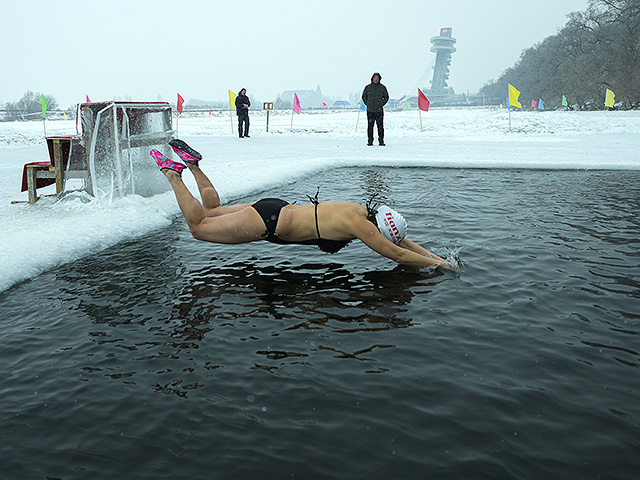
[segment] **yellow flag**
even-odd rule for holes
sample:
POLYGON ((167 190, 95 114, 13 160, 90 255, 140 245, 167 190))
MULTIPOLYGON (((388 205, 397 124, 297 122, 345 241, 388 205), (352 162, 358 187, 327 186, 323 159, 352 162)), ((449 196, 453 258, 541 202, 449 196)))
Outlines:
POLYGON ((66 121, 67 119, 66 112, 63 112, 63 114, 66 121))
POLYGON ((614 92, 609 89, 606 90, 605 106, 608 107, 613 108, 614 106, 615 100, 615 96, 614 92))
POLYGON ((229 90, 230 108, 230 109, 234 109, 235 107, 235 102, 237 95, 233 92, 230 90, 229 90))
POLYGON ((523 108, 518 100, 519 94, 520 96, 520 91, 518 90, 510 84, 508 84, 509 96, 509 104, 512 106, 518 107, 519 108, 523 108))

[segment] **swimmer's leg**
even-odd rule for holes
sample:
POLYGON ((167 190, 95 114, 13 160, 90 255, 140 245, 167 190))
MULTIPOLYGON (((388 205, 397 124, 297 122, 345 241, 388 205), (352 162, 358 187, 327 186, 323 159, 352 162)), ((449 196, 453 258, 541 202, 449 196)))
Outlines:
MULTIPOLYGON (((180 176, 186 165, 168 159, 158 151, 153 150, 149 153, 154 159, 169 182, 173 190, 180 209, 194 238, 201 240, 219 243, 242 243, 261 239, 264 232, 264 224, 258 213, 254 209, 248 208, 251 204, 234 205, 225 207, 219 206, 219 200, 215 201, 218 206, 209 210, 215 214, 207 216, 202 205, 191 193, 180 176)), ((208 197, 211 204, 211 197, 218 195, 211 183, 198 166, 187 163, 199 181, 199 186, 204 193, 203 197, 208 197)))
POLYGON ((205 216, 216 216, 225 212, 219 210, 221 206, 219 194, 206 174, 201 170, 199 166, 195 164, 187 163, 187 167, 194 176, 200 193, 204 210, 205 216))
POLYGON ((221 213, 209 217, 205 216, 203 207, 187 188, 183 182, 180 174, 173 170, 163 168, 162 172, 167 178, 174 191, 178 204, 193 237, 199 240, 217 243, 243 243, 262 239, 264 231, 264 224, 258 213, 253 208, 246 208, 251 204, 237 205, 213 209, 221 213))
POLYGON ((180 175, 174 171, 167 169, 163 169, 162 172, 167 178, 173 190, 180 209, 189 227, 192 232, 205 219, 205 215, 203 207, 200 203, 191 193, 184 184, 180 175))
POLYGON ((205 216, 215 216, 229 212, 224 211, 229 209, 219 210, 221 206, 219 195, 209 179, 199 167, 199 163, 202 159, 202 155, 182 140, 178 139, 174 139, 168 143, 173 150, 185 163, 194 176, 200 193, 204 210, 205 216))
POLYGON ((202 222, 205 217, 204 208, 197 199, 192 195, 184 184, 181 177, 182 171, 186 168, 184 164, 170 160, 157 150, 151 150, 149 153, 155 160, 162 173, 167 177, 173 189, 181 211, 190 228, 202 222))

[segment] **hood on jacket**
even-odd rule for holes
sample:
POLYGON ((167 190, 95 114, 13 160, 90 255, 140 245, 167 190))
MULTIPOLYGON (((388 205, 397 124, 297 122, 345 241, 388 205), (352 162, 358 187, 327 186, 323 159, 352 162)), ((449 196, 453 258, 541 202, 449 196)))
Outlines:
POLYGON ((379 78, 379 82, 381 82, 381 76, 379 72, 374 72, 371 78, 371 82, 373 83, 373 78, 376 76, 380 77, 379 78))

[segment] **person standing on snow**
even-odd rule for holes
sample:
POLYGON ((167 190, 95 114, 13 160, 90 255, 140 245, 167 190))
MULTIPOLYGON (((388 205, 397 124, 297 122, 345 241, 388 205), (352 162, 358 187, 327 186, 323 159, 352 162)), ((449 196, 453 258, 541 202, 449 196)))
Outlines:
POLYGON ((373 135, 374 123, 377 124, 379 146, 385 146, 384 139, 384 131, 383 120, 384 112, 383 107, 388 102, 389 98, 387 89, 384 85, 380 83, 381 79, 380 73, 376 72, 372 75, 371 83, 365 86, 362 96, 362 99, 367 108, 368 129, 367 130, 369 146, 373 145, 373 135))
POLYGON ((245 137, 250 139, 249 132, 249 112, 250 102, 248 97, 246 94, 246 89, 242 88, 237 96, 235 100, 235 104, 238 118, 238 130, 240 139, 241 138, 245 137), (244 123, 244 129, 242 128, 244 123))

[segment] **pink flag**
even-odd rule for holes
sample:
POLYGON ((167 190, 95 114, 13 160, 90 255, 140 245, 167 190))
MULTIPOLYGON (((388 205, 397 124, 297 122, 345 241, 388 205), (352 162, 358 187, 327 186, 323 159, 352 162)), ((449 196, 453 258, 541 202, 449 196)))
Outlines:
POLYGON ((532 100, 532 102, 531 106, 534 110, 536 108, 537 104, 538 103, 534 100, 532 100))
POLYGON ((424 94, 419 88, 418 90, 418 94, 419 92, 418 99, 418 105, 420 110, 427 111, 429 110, 430 103, 426 96, 424 94))
POLYGON ((89 98, 87 94, 86 96, 86 103, 91 103, 90 99, 89 98))
POLYGON ((21 115, 22 120, 25 120, 24 114, 21 115))
POLYGON ((209 114, 212 115, 212 108, 210 108, 210 110, 209 114))
POLYGON ((325 107, 328 105, 324 102, 322 102, 322 106, 325 107))
POLYGON ((293 110, 296 114, 300 114, 301 110, 301 105, 298 97, 297 94, 294 93, 295 96, 293 110))
POLYGON ((184 100, 178 92, 177 97, 177 112, 181 114, 183 110, 183 106, 184 100))

